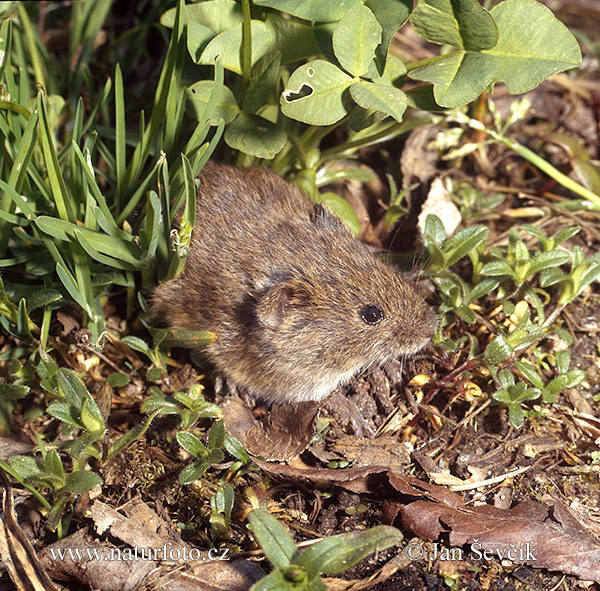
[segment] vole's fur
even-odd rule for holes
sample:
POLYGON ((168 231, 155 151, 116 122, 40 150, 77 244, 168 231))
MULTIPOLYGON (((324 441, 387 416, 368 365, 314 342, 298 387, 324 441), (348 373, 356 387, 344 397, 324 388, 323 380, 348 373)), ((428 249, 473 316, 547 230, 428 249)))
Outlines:
POLYGON ((191 252, 181 276, 156 288, 153 305, 172 328, 213 331, 218 338, 203 350, 223 377, 267 402, 284 403, 306 400, 320 400, 363 368, 420 350, 435 332, 436 314, 394 268, 375 257, 369 249, 354 238, 338 218, 267 168, 240 168, 209 162, 201 172, 196 207, 196 220, 191 241, 191 252))

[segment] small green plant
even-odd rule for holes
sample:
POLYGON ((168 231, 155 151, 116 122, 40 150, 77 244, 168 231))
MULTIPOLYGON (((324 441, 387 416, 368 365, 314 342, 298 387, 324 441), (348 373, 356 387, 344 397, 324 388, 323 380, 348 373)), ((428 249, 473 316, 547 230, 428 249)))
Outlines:
POLYGON ((179 444, 189 453, 195 458, 195 461, 184 469, 180 474, 179 479, 182 484, 188 484, 199 479, 202 475, 211 465, 220 463, 224 457, 224 453, 222 449, 224 442, 225 434, 223 422, 218 421, 212 426, 209 432, 208 443, 208 447, 204 445, 198 437, 191 433, 183 431, 177 433, 176 438, 179 444))
MULTIPOLYGON (((277 172, 286 174, 301 169, 295 181, 316 200, 320 200, 318 189, 328 181, 328 162, 353 155, 358 148, 387 140, 431 119, 419 121, 408 107, 437 112, 469 103, 498 81, 505 82, 513 94, 526 92, 554 73, 577 66, 582 59, 575 39, 544 5, 533 0, 504 0, 488 12, 475 0, 419 0, 414 10, 412 0, 353 1, 337 3, 285 0, 242 0, 210 0, 186 5, 181 17, 186 26, 187 51, 192 61, 200 66, 215 64, 217 55, 228 74, 216 98, 215 83, 204 78, 187 87, 187 111, 199 121, 207 120, 207 107, 215 102, 210 121, 213 126, 225 123, 224 140, 230 148, 240 153, 239 163, 247 163, 254 158, 269 159, 277 172), (391 38, 409 19, 416 32, 430 42, 457 49, 426 60, 406 64, 391 51, 391 38), (324 136, 343 126, 347 138, 322 153, 318 147, 324 136), (425 83, 413 90, 403 91, 408 78, 425 83)), ((338 197, 329 193, 326 197, 346 214, 350 227, 357 220, 338 197)), ((352 178, 365 172, 337 167, 335 173, 337 179, 352 178)), ((172 8, 161 17, 161 24, 174 28, 177 11, 172 8)))
POLYGON ((522 119, 531 106, 529 98, 525 97, 518 101, 514 101, 511 105, 510 114, 504 122, 492 99, 488 99, 486 103, 492 120, 491 125, 487 126, 482 122, 469 116, 464 109, 457 109, 451 112, 446 118, 446 122, 454 124, 458 123, 460 127, 451 127, 442 134, 445 139, 439 139, 433 144, 442 149, 452 146, 451 150, 447 151, 443 157, 447 160, 463 157, 485 145, 493 143, 499 143, 506 146, 566 188, 582 198, 565 203, 560 206, 570 210, 584 209, 595 210, 600 209, 600 195, 598 191, 600 187, 597 181, 599 174, 598 168, 581 158, 573 158, 573 167, 579 171, 585 182, 585 187, 560 171, 537 153, 507 136, 507 132, 512 125, 522 119), (458 147, 452 147, 459 144, 469 128, 487 135, 488 139, 479 142, 467 141, 458 147))
POLYGON ((387 549, 399 543, 403 537, 399 530, 390 526, 377 526, 368 530, 354 532, 322 539, 300 553, 285 527, 266 511, 261 509, 254 509, 249 515, 249 521, 252 532, 274 568, 271 573, 251 587, 251 591, 324 591, 328 588, 319 576, 323 574, 334 574, 346 570, 370 554, 387 549))
POLYGON ((12 456, 7 463, 1 462, 0 467, 21 482, 26 482, 50 490, 54 504, 43 503, 50 509, 49 523, 52 528, 57 527, 67 504, 72 500, 72 495, 82 493, 102 484, 102 478, 91 468, 90 458, 103 462, 144 434, 157 413, 153 413, 141 424, 130 430, 110 445, 107 439, 105 419, 94 399, 79 376, 72 370, 58 367, 51 358, 33 356, 25 366, 16 362, 11 367, 17 377, 17 382, 0 388, 0 396, 12 399, 22 398, 28 395, 30 387, 17 383, 26 375, 37 375, 40 379, 39 386, 54 400, 46 408, 47 413, 60 421, 64 437, 60 443, 50 447, 38 434, 38 447, 42 458, 22 455, 12 456))
MULTIPOLYGON (((236 438, 226 433, 223 421, 216 421, 209 430, 207 446, 193 433, 183 431, 177 432, 176 439, 180 445, 195 458, 194 462, 186 467, 180 474, 179 479, 182 484, 188 484, 199 479, 210 466, 222 462, 225 450, 238 460, 229 468, 228 473, 233 473, 243 466, 250 464, 250 458, 247 452, 236 438)), ((213 518, 226 509, 225 500, 219 498, 215 501, 216 505, 213 509, 218 509, 217 513, 213 512, 213 518)))
MULTIPOLYGON (((553 333, 566 337, 563 332, 553 326, 563 308, 600 276, 600 257, 597 253, 585 260, 581 249, 575 246, 571 251, 557 248, 579 232, 579 228, 564 228, 552 236, 547 236, 535 226, 527 225, 511 229, 507 246, 486 249, 487 228, 477 225, 461 230, 448 240, 441 220, 435 216, 428 216, 425 228, 425 250, 428 257, 425 271, 436 283, 441 300, 440 311, 441 315, 440 330, 459 319, 469 324, 482 322, 493 334, 482 352, 476 340, 470 339, 469 359, 485 366, 496 386, 493 399, 508 406, 511 423, 516 427, 522 426, 525 416, 521 403, 540 398, 547 404, 554 403, 559 392, 580 384, 586 375, 581 370, 570 370, 570 354, 566 350, 550 355, 533 348, 536 363, 516 358, 553 333), (469 282, 449 268, 466 257, 470 259, 472 271, 469 282), (508 325, 486 322, 485 311, 500 304, 508 325), (536 251, 528 247, 522 235, 536 236, 540 248, 536 251)), ((440 347, 455 352, 467 342, 467 338, 441 340, 439 331, 437 340, 440 347)))
POLYGON ((204 399, 202 385, 193 385, 186 391, 179 391, 168 397, 155 386, 150 387, 151 397, 142 404, 142 411, 163 416, 170 415, 178 415, 180 431, 176 435, 177 442, 196 460, 181 472, 179 481, 183 484, 188 484, 200 478, 209 467, 222 461, 225 450, 237 460, 229 469, 229 473, 233 473, 243 466, 250 464, 250 458, 247 452, 236 438, 226 433, 224 425, 220 419, 214 422, 209 432, 208 441, 208 446, 201 441, 198 436, 190 431, 199 420, 204 418, 221 419, 222 412, 219 406, 208 402, 204 399))
POLYGON ((198 385, 193 385, 186 391, 177 391, 171 396, 166 395, 159 389, 155 385, 150 388, 151 397, 144 401, 141 408, 142 412, 150 413, 157 411, 160 416, 175 415, 179 416, 179 426, 185 430, 192 428, 201 418, 217 418, 221 416, 221 410, 219 406, 208 402, 204 399, 202 386, 198 385))
POLYGON ((210 524, 212 532, 217 536, 222 537, 228 535, 231 515, 234 503, 235 496, 233 486, 228 483, 224 483, 211 498, 210 503, 211 509, 210 524))

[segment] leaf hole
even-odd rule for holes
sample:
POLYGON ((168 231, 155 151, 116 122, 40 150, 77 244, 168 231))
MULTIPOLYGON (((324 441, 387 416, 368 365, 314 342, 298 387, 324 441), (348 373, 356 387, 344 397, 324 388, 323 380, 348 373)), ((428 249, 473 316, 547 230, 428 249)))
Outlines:
POLYGON ((296 91, 289 90, 283 93, 284 99, 289 103, 300 100, 309 96, 313 94, 314 88, 310 85, 304 82, 301 87, 296 91))

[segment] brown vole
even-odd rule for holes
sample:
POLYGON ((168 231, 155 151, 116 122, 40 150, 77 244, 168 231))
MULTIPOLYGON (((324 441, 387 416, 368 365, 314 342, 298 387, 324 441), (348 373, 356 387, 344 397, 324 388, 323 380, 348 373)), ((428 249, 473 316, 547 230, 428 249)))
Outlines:
POLYGON ((336 216, 270 170, 263 168, 239 168, 210 162, 202 169, 196 204, 196 220, 190 244, 191 251, 180 278, 162 284, 155 292, 153 306, 174 329, 209 330, 217 335, 216 341, 205 347, 204 353, 223 376, 255 397, 280 404, 308 400, 320 400, 364 368, 382 363, 391 358, 414 353, 424 346, 436 330, 436 314, 394 268, 375 257, 368 247, 356 240, 336 216))

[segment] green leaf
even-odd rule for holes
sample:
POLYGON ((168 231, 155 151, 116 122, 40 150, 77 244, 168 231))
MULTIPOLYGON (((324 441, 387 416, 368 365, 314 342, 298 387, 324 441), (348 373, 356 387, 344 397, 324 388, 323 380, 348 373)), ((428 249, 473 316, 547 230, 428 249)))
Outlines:
MULTIPOLYGON (((193 84, 187 88, 187 101, 186 105, 189 109, 190 113, 194 115, 198 121, 203 121, 215 84, 212 80, 203 80, 193 84)), ((226 86, 222 86, 220 94, 216 102, 213 113, 209 120, 211 125, 217 125, 221 118, 227 123, 231 123, 239 113, 240 111, 234 96, 230 89, 226 86)))
POLYGON ((130 377, 126 374, 116 372, 118 373, 113 373, 107 376, 107 382, 113 387, 123 387, 127 386, 130 382, 130 377))
POLYGON ((86 470, 77 470, 68 475, 66 478, 64 486, 60 490, 63 492, 70 492, 76 494, 80 494, 90 490, 97 486, 101 486, 103 482, 101 477, 96 473, 86 470))
POLYGON ((498 375, 498 379, 502 386, 502 388, 510 392, 510 388, 515 385, 515 375, 509 370, 504 369, 499 371, 498 375))
POLYGON ((564 228, 558 231, 556 235, 552 239, 554 243, 554 247, 562 243, 576 235, 581 231, 581 227, 567 227, 569 228, 564 228))
POLYGON ((210 466, 210 462, 206 461, 202 461, 200 462, 195 462, 188 466, 182 470, 179 476, 179 480, 181 484, 189 484, 199 479, 202 475, 210 466))
POLYGON ((76 218, 74 208, 76 201, 75 197, 68 194, 62 171, 54 143, 53 135, 48 116, 46 105, 49 99, 41 90, 37 98, 37 109, 40 119, 39 136, 42 146, 45 164, 52 195, 59 217, 63 220, 74 221, 76 218))
POLYGON ((260 116, 244 113, 240 113, 236 119, 226 128, 224 136, 225 141, 231 148, 260 158, 271 159, 280 152, 287 140, 287 136, 283 128, 260 116))
POLYGON ((209 432, 208 445, 210 449, 214 449, 223 447, 225 434, 225 429, 223 421, 218 421, 214 423, 209 432))
POLYGON ((254 535, 270 562, 277 568, 283 568, 289 565, 297 556, 297 549, 290 535, 284 526, 275 518, 266 511, 261 509, 255 509, 250 512, 248 519, 254 535))
POLYGON ((107 459, 124 450, 129 444, 138 439, 145 433, 154 419, 162 411, 159 409, 155 409, 142 423, 135 426, 124 434, 112 444, 107 453, 107 459))
POLYGON ((503 335, 499 335, 490 342, 486 348, 484 356, 487 363, 494 365, 498 364, 504 360, 514 352, 513 347, 507 343, 506 339, 503 335))
POLYGON ((37 308, 49 306, 49 305, 63 300, 62 294, 58 291, 54 289, 39 289, 26 297, 28 310, 32 311, 37 308))
POLYGON ((573 388, 581 383, 585 378, 585 372, 578 370, 573 370, 556 377, 543 389, 542 393, 544 402, 548 403, 552 403, 556 402, 557 395, 566 388, 573 388))
POLYGON ((334 193, 328 192, 318 195, 318 202, 324 205, 340 218, 355 236, 361 231, 361 223, 355 211, 349 203, 345 199, 334 193))
POLYGON ((161 346, 167 348, 173 346, 185 348, 190 348, 201 347, 216 341, 216 334, 213 332, 205 331, 175 330, 161 329, 156 331, 155 335, 155 339, 161 338, 161 346))
POLYGON ((518 403, 513 403, 508 406, 509 414, 509 419, 511 423, 515 428, 519 428, 523 426, 524 420, 524 415, 523 411, 518 403))
POLYGON ((53 402, 47 408, 47 413, 57 419, 66 424, 80 428, 84 428, 77 414, 77 410, 70 404, 62 402, 53 402))
POLYGON ((359 5, 346 13, 340 21, 334 32, 332 40, 335 56, 344 69, 355 76, 361 76, 367 73, 369 66, 373 60, 375 48, 381 43, 382 29, 377 20, 369 8, 363 5, 359 5))
POLYGON ((477 318, 474 311, 469 308, 467 304, 463 304, 455 308, 455 312, 467 323, 472 324, 476 322, 477 318))
POLYGON ((555 352, 556 367, 559 374, 565 374, 569 369, 571 361, 571 356, 568 350, 563 350, 555 352))
POLYGON ((326 574, 333 574, 348 569, 367 556, 375 552, 384 550, 399 543, 403 538, 402 532, 391 526, 380 525, 367 530, 354 532, 326 538, 314 544, 304 551, 296 561, 297 566, 305 567, 309 579, 314 577, 321 573, 326 574))
POLYGON ((487 278, 489 279, 482 279, 474 286, 469 295, 469 303, 471 303, 495 290, 501 282, 497 279, 487 278))
POLYGON ((266 23, 273 32, 275 38, 274 45, 275 52, 279 51, 281 55, 281 59, 282 63, 286 64, 300 61, 319 54, 320 52, 315 39, 314 28, 307 24, 301 23, 291 19, 284 18, 278 13, 267 13, 266 23))
POLYGON ((87 245, 97 252, 127 264, 129 268, 140 269, 146 266, 140 259, 142 254, 139 248, 135 243, 126 241, 119 238, 89 229, 70 222, 47 216, 40 216, 35 219, 35 223, 40 230, 52 238, 69 242, 81 242, 81 236, 87 245))
POLYGON ((65 474, 63 465, 58 453, 54 448, 47 451, 44 463, 46 474, 56 485, 58 489, 63 486, 65 481, 65 474))
POLYGON ((316 60, 299 67, 291 76, 281 96, 280 103, 282 112, 289 117, 313 125, 329 125, 335 123, 344 117, 347 112, 343 102, 343 93, 354 83, 353 79, 334 65, 323 60, 316 60))
POLYGON ((81 410, 84 401, 89 395, 84 383, 74 371, 66 368, 59 368, 57 375, 58 381, 59 395, 65 399, 74 407, 79 410, 81 410))
MULTIPOLYGON (((240 54, 242 45, 242 22, 234 27, 218 35, 206 47, 197 63, 199 64, 210 65, 214 64, 216 56, 221 56, 223 67, 241 75, 242 73, 242 67, 240 54)), ((273 33, 262 21, 252 20, 251 24, 252 46, 251 63, 254 64, 269 51, 273 43, 274 39, 273 33)))
POLYGON ((447 44, 469 50, 476 51, 493 48, 498 40, 498 29, 491 14, 479 5, 478 0, 419 0, 418 4, 410 17, 411 23, 417 33, 430 42, 440 44, 447 44))
POLYGON ((405 93, 391 85, 374 83, 361 80, 350 87, 350 93, 352 97, 357 104, 365 109, 379 111, 393 117, 399 122, 402 122, 402 118, 407 106, 407 98, 405 93))
MULTIPOLYGON (((600 276, 600 265, 595 261, 587 261, 574 271, 572 272, 572 276, 575 283, 575 293, 573 294, 573 298, 581 294, 583 290, 600 276)), ((558 303, 562 303, 560 299, 558 303)))
POLYGON ((42 470, 42 465, 39 459, 30 456, 16 455, 9 458, 8 461, 10 465, 21 478, 28 480, 37 480, 46 473, 42 470))
POLYGON ((559 268, 549 268, 544 270, 540 272, 539 282, 541 287, 548 287, 554 285, 559 282, 566 278, 566 274, 559 268))
POLYGON ((480 225, 476 225, 463 229, 446 241, 442 247, 446 255, 446 265, 450 266, 459 260, 485 241, 488 233, 488 229, 480 225))
POLYGON ((250 588, 250 591, 327 591, 327 587, 324 582, 319 579, 315 579, 309 583, 305 582, 298 583, 294 582, 289 579, 289 574, 280 569, 276 569, 261 579, 250 588))
POLYGON ((0 383, 0 398, 7 400, 16 400, 27 396, 30 390, 30 386, 19 384, 14 384, 0 383))
POLYGON ((92 433, 103 433, 105 430, 105 423, 102 414, 92 396, 88 394, 84 400, 81 410, 81 419, 82 423, 87 430, 92 433))
MULTIPOLYGON (((186 24, 194 23, 201 23, 216 33, 222 32, 242 22, 243 18, 241 5, 233 0, 210 0, 205 2, 188 4, 184 8, 183 19, 186 24)), ((175 21, 176 8, 171 8, 164 13, 159 20, 162 26, 172 28, 175 21)))
POLYGON ((256 113, 259 108, 263 106, 275 84, 279 77, 279 72, 281 60, 281 52, 277 51, 273 54, 267 54, 260 59, 252 69, 250 80, 244 101, 243 108, 246 113, 256 113))
POLYGON ((250 464, 250 457, 248 453, 244 447, 239 440, 232 436, 226 433, 224 441, 224 446, 225 450, 245 465, 250 464))
POLYGON ((433 214, 428 214, 426 218, 424 236, 425 244, 433 243, 437 246, 441 246, 447 240, 447 235, 443 223, 437 215, 433 214))
POLYGON ((72 274, 64 267, 60 263, 56 263, 56 271, 60 280, 71 297, 77 304, 91 316, 94 317, 94 312, 79 289, 72 274))
POLYGON ((213 30, 203 24, 196 22, 189 22, 187 26, 187 45, 188 51, 192 59, 196 63, 198 63, 202 54, 212 39, 215 38, 216 34, 213 30))
POLYGON ((527 347, 544 336, 544 330, 541 326, 535 325, 528 325, 522 328, 519 328, 510 333, 506 338, 506 343, 516 351, 527 347))
POLYGON ((581 55, 578 44, 565 25, 556 19, 549 9, 534 0, 505 0, 492 9, 491 13, 498 27, 499 36, 496 46, 478 53, 466 50, 459 50, 423 67, 415 69, 410 75, 414 79, 433 83, 436 102, 442 106, 454 107, 471 102, 484 90, 497 81, 506 83, 511 94, 526 93, 550 75, 581 65, 581 55))
POLYGON ((537 388, 542 389, 544 386, 544 382, 536 369, 532 366, 524 362, 516 361, 514 364, 519 371, 531 384, 537 388))
POLYGON ((591 191, 597 195, 600 195, 600 168, 585 160, 578 158, 573 158, 572 161, 573 170, 581 180, 582 184, 591 191))
POLYGON ((365 0, 364 4, 371 10, 382 28, 382 41, 375 51, 379 70, 383 71, 387 59, 390 43, 394 35, 407 20, 412 10, 413 6, 412 0, 365 0))
POLYGON ((137 337, 133 336, 127 336, 122 339, 123 343, 127 345, 131 348, 139 352, 143 353, 149 357, 152 355, 152 351, 147 343, 141 339, 137 337))
POLYGON ((150 191, 146 209, 145 227, 140 230, 140 238, 145 251, 144 259, 150 260, 155 256, 158 246, 158 242, 163 218, 163 214, 160 199, 155 191, 150 191))
POLYGON ((537 272, 550 268, 558 267, 570 261, 571 257, 570 253, 562 250, 552 250, 545 252, 539 252, 534 256, 529 269, 529 275, 532 275, 537 272))
POLYGON ((512 267, 508 261, 504 260, 496 260, 485 264, 480 271, 480 275, 496 277, 503 276, 516 277, 515 273, 512 267))
POLYGON ((186 432, 177 432, 176 437, 179 444, 190 454, 197 458, 203 459, 207 456, 209 451, 206 447, 197 437, 190 433, 186 432))
POLYGON ((336 21, 340 19, 350 10, 360 6, 360 0, 339 0, 335 2, 324 2, 321 0, 254 0, 253 4, 272 8, 308 21, 327 22, 336 21))
POLYGON ((232 484, 226 483, 219 489, 211 499, 211 506, 215 512, 224 514, 227 520, 229 521, 235 498, 234 490, 232 484))

